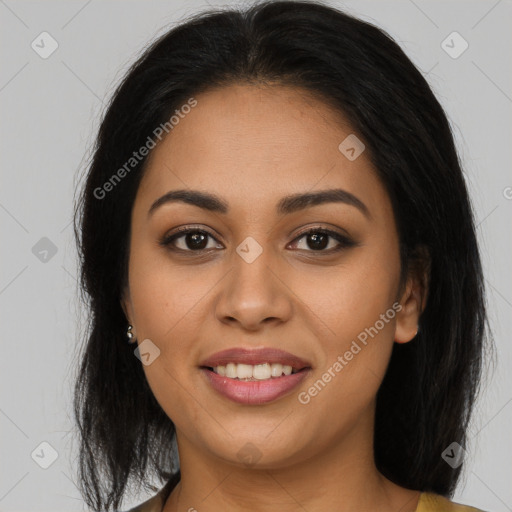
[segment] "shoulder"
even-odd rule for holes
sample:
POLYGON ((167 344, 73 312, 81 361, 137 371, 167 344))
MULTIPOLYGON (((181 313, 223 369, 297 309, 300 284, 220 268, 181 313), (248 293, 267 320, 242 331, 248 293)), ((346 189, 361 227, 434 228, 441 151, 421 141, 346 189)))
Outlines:
POLYGON ((487 512, 470 506, 455 503, 440 495, 432 493, 421 493, 416 512, 487 512))

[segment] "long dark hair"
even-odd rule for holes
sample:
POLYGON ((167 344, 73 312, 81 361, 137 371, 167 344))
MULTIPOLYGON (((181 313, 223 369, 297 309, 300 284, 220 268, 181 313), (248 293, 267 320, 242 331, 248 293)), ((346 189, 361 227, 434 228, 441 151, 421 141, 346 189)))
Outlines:
POLYGON ((402 487, 452 496, 463 466, 453 469, 440 455, 454 441, 465 447, 467 427, 480 382, 485 341, 490 341, 485 305, 484 281, 475 232, 474 215, 447 117, 423 76, 386 32, 336 9, 312 1, 267 1, 243 10, 228 9, 203 12, 172 29, 153 43, 130 69, 112 97, 102 120, 85 183, 75 210, 75 234, 80 254, 82 298, 89 308, 89 321, 74 397, 74 409, 80 437, 79 484, 87 504, 97 510, 118 508, 131 478, 146 487, 150 473, 169 483, 166 497, 180 478, 175 449, 175 428, 152 394, 140 363, 126 342, 127 321, 119 301, 126 284, 131 211, 147 158, 143 158, 115 183, 111 178, 179 107, 205 90, 237 83, 280 84, 308 90, 346 118, 361 141, 390 197, 399 234, 402 277, 412 264, 425 264, 428 253, 429 293, 416 339, 404 345, 395 344, 388 369, 377 396, 374 444, 376 465, 381 473, 402 487), (110 181, 108 195, 98 192, 110 181))

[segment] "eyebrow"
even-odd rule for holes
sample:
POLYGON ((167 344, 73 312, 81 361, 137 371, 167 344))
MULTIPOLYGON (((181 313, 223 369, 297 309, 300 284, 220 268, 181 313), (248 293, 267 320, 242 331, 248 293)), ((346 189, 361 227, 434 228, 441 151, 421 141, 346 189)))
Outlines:
MULTIPOLYGON (((283 197, 278 203, 276 207, 276 211, 278 215, 286 215, 314 206, 327 203, 343 203, 353 206, 358 209, 369 219, 371 219, 371 215, 368 208, 359 198, 347 191, 342 189, 330 189, 322 191, 294 194, 283 197)), ((156 209, 165 204, 176 202, 182 202, 188 204, 213 212, 224 214, 229 212, 229 204, 221 198, 211 193, 194 190, 173 190, 162 196, 153 202, 148 212, 148 217, 152 215, 156 209)))

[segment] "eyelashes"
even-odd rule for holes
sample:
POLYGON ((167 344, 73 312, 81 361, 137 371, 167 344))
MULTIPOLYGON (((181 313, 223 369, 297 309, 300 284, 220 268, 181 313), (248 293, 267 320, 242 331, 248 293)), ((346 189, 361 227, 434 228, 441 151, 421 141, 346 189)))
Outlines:
MULTIPOLYGON (((159 245, 173 252, 182 254, 191 253, 191 256, 198 256, 216 249, 208 248, 208 239, 218 240, 208 231, 202 229, 190 227, 184 227, 178 229, 175 233, 165 236, 159 241, 159 245), (184 244, 186 248, 179 248, 174 244, 181 239, 184 239, 184 244), (189 245, 193 247, 195 243, 195 248, 188 248, 189 245)), ((319 228, 313 227, 299 234, 291 243, 295 245, 303 239, 306 239, 306 246, 310 242, 312 246, 317 248, 309 249, 297 249, 300 251, 316 253, 320 255, 328 255, 359 245, 355 241, 340 233, 323 228, 319 228), (337 246, 326 250, 324 249, 330 245, 329 239, 333 239, 337 242, 337 246)))
MULTIPOLYGON (((292 243, 296 243, 304 238, 307 245, 307 237, 313 237, 308 240, 313 242, 313 246, 317 245, 317 248, 305 250, 308 252, 331 254, 356 245, 356 242, 338 232, 322 228, 317 228, 313 227, 299 234, 292 243), (323 241, 327 240, 329 246, 329 237, 337 242, 337 246, 324 251, 323 241), (316 236, 311 235, 320 235, 320 237, 316 236)), ((304 250, 303 248, 298 250, 304 250)))
POLYGON ((195 228, 179 228, 177 233, 165 236, 160 242, 160 245, 166 247, 170 250, 177 252, 186 252, 203 253, 206 249, 201 247, 197 250, 185 249, 180 249, 175 247, 174 244, 177 240, 181 238, 185 238, 191 234, 200 235, 200 237, 193 237, 194 243, 200 242, 199 243, 201 246, 201 242, 209 238, 216 240, 214 236, 207 231, 201 229, 195 228))

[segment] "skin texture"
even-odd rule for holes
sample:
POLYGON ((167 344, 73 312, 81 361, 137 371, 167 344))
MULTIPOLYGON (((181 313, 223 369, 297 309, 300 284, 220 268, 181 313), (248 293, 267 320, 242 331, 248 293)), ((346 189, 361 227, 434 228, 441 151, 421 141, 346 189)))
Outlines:
POLYGON ((153 151, 132 210, 129 283, 121 303, 138 342, 149 338, 162 352, 144 371, 155 397, 176 426, 182 479, 165 504, 164 512, 195 510, 202 512, 225 510, 335 511, 415 511, 420 493, 396 486, 377 471, 373 456, 373 431, 376 394, 384 376, 394 342, 404 343, 414 339, 426 291, 420 276, 411 272, 404 290, 399 290, 400 266, 398 236, 389 198, 365 152, 351 162, 337 147, 353 131, 330 107, 301 90, 280 86, 233 85, 196 96, 198 103, 153 151), (312 369, 305 381, 288 395, 265 405, 239 405, 214 392, 199 369, 200 362, 217 351, 234 347, 279 347, 310 362, 312 369), (310 388, 365 329, 373 325, 397 300, 403 309, 307 404, 300 404, 297 394, 310 388), (369 209, 370 219, 352 205, 329 202, 284 216, 276 215, 275 206, 284 195, 341 188, 357 196, 369 209), (217 194, 229 204, 229 214, 214 213, 180 202, 164 204, 148 217, 150 205, 168 191, 188 188, 217 194), (340 244, 331 237, 326 248, 318 250, 301 233, 309 227, 331 229, 354 240, 358 245, 327 254, 340 244), (201 256, 185 235, 172 243, 183 253, 158 245, 161 239, 183 225, 211 232, 201 256), (249 265, 235 250, 248 235, 262 246, 263 253, 249 265), (248 466, 236 455, 249 442, 257 447, 260 459, 248 466))

